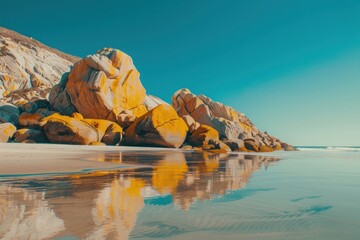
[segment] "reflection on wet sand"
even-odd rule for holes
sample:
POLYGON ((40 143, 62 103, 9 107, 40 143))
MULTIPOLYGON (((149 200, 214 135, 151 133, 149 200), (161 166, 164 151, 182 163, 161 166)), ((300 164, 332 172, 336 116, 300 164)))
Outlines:
POLYGON ((69 236, 82 239, 127 239, 135 225, 139 213, 146 204, 156 204, 160 205, 172 203, 183 210, 191 210, 191 205, 197 201, 206 200, 225 195, 229 191, 243 188, 251 175, 255 171, 262 165, 266 166, 269 162, 277 159, 255 155, 241 155, 192 152, 165 151, 163 152, 116 152, 102 153, 97 156, 98 161, 113 162, 120 162, 128 164, 146 164, 152 166, 152 170, 148 170, 129 172, 99 172, 83 175, 75 175, 59 178, 47 178, 32 180, 14 180, 0 183, 0 238, 7 239, 40 239, 69 236))

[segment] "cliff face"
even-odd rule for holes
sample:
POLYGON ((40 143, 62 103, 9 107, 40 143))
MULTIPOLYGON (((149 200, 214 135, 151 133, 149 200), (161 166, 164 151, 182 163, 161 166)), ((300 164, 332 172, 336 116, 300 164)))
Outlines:
POLYGON ((156 97, 146 94, 146 90, 140 81, 140 76, 131 57, 118 49, 105 48, 82 59, 69 55, 47 46, 33 39, 4 28, 0 28, 0 133, 4 136, 1 141, 44 143, 48 142, 55 143, 103 145, 130 145, 172 147, 199 150, 208 150, 217 152, 293 150, 292 146, 282 142, 278 139, 260 131, 256 127, 244 114, 202 95, 196 96, 187 89, 181 89, 174 94, 171 105, 156 97))
POLYGON ((10 102, 16 102, 22 97, 30 101, 33 97, 44 98, 51 87, 58 83, 64 73, 70 70, 70 66, 75 62, 79 60, 79 58, 49 47, 31 38, 27 37, 5 28, 0 27, 0 99, 4 97, 3 101, 10 102))

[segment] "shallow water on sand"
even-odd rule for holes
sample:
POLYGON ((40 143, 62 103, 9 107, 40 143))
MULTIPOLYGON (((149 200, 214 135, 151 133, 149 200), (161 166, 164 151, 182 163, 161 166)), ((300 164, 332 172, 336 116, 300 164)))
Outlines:
POLYGON ((319 151, 313 149, 305 151, 247 155, 202 153, 169 151, 124 151, 94 152, 96 161, 129 164, 141 164, 149 167, 121 172, 103 171, 84 174, 74 174, 66 176, 40 176, 28 178, 0 178, 0 239, 209 239, 360 239, 360 151, 332 151, 324 149, 319 151))

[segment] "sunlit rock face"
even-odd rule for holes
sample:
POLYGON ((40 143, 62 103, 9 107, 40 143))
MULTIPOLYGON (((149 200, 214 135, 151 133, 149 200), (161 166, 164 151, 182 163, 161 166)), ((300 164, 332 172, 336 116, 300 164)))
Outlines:
POLYGON ((118 144, 121 140, 122 136, 122 128, 117 124, 113 122, 107 120, 95 119, 84 119, 81 114, 73 114, 73 117, 66 116, 56 113, 44 118, 43 118, 40 124, 43 126, 43 130, 48 140, 53 143, 64 143, 71 144, 88 145, 94 142, 102 142, 108 145, 114 145, 118 144))
POLYGON ((13 103, 25 96, 32 98, 41 90, 47 90, 59 82, 62 74, 70 70, 70 67, 78 58, 65 54, 57 50, 50 48, 31 38, 26 37, 10 30, 0 27, 0 99, 4 97, 3 101, 11 102, 13 103), (12 91, 18 91, 17 96, 14 100, 11 96, 12 91), (21 91, 28 88, 28 91, 23 92, 21 91), (31 91, 31 89, 38 89, 35 91, 31 91))
POLYGON ((74 112, 78 112, 87 118, 95 118, 116 121, 119 114, 125 110, 130 110, 136 115, 141 115, 147 111, 146 107, 142 105, 146 96, 145 91, 140 80, 140 75, 134 65, 130 56, 118 50, 109 48, 105 48, 95 54, 90 55, 75 63, 68 75, 64 75, 60 83, 52 89, 49 98, 51 104, 54 109, 66 115, 70 115, 74 112))
POLYGON ((0 143, 5 143, 13 136, 16 131, 16 127, 13 124, 9 123, 0 123, 0 143))
POLYGON ((201 124, 210 126, 218 131, 221 140, 228 140, 239 139, 244 140, 246 149, 250 151, 259 151, 288 150, 292 150, 293 148, 285 143, 283 143, 278 139, 266 133, 260 132, 252 122, 243 114, 230 107, 215 101, 203 95, 196 96, 195 94, 191 93, 189 89, 180 89, 172 96, 172 105, 180 116, 190 116, 197 122, 201 124))
POLYGON ((172 106, 166 104, 161 104, 156 107, 147 113, 136 120, 127 130, 125 136, 125 140, 127 144, 132 145, 159 146, 166 147, 177 148, 181 146, 185 140, 188 129, 186 124, 183 119, 179 117, 175 111, 172 106))
POLYGON ((0 200, 0 239, 28 239, 32 240, 41 239, 49 239, 65 229, 64 222, 62 219, 58 218, 45 199, 45 193, 32 191, 25 188, 19 188, 7 186, 0 186, 1 197, 0 200))

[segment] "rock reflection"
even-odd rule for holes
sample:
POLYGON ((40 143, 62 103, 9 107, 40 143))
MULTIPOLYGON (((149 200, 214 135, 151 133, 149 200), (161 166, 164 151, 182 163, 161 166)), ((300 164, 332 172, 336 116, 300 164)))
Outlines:
POLYGON ((0 238, 9 239, 39 239, 69 236, 84 239, 127 239, 136 224, 137 216, 147 203, 153 204, 160 203, 172 204, 184 210, 190 210, 193 203, 197 201, 207 200, 224 195, 229 191, 243 188, 251 176, 263 163, 266 167, 269 162, 277 159, 255 155, 218 154, 206 152, 187 152, 165 151, 163 152, 143 152, 101 153, 95 158, 99 161, 114 162, 121 162, 127 164, 146 164, 152 166, 152 171, 99 172, 83 175, 76 175, 60 178, 14 181, 0 184, 0 238))

